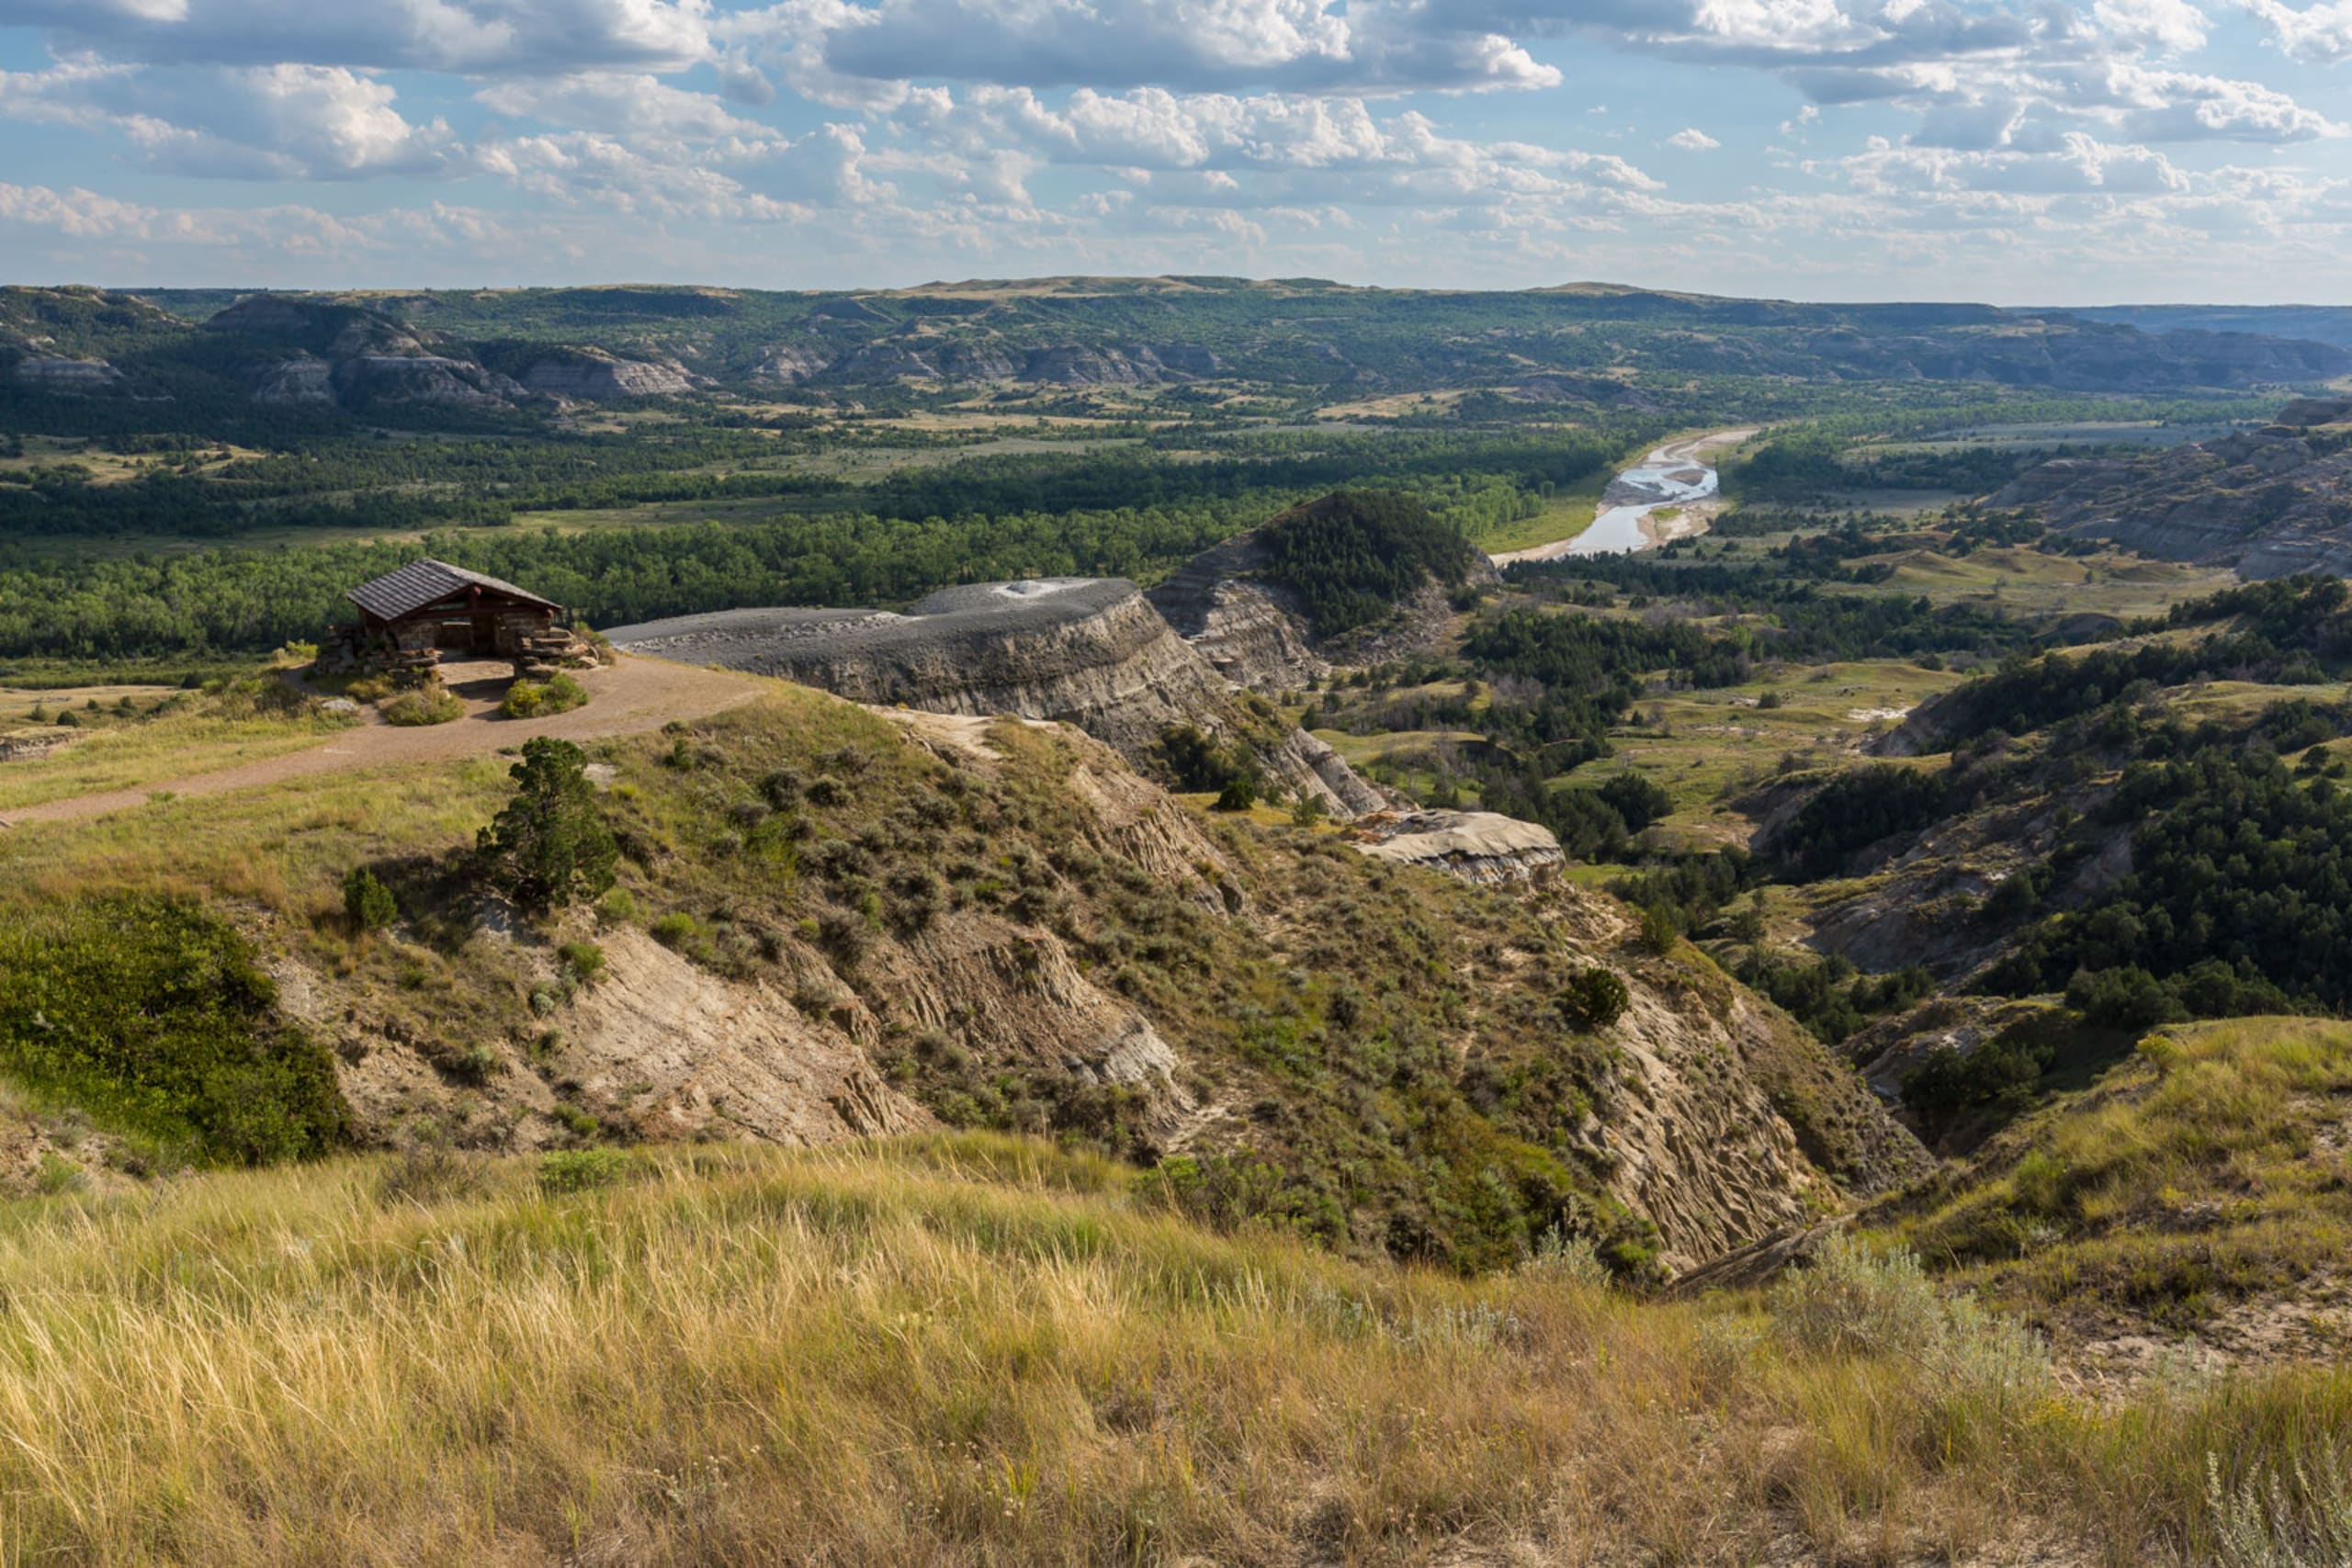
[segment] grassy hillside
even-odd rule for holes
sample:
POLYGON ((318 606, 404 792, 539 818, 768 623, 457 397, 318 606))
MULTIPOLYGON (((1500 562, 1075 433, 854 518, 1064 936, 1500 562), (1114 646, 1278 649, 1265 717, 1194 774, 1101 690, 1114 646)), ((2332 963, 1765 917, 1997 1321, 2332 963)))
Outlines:
POLYGON ((2352 1115, 2352 1026, 2334 1020, 2254 1018, 2171 1027, 2143 1041, 2132 1059, 1996 1136, 1966 1166, 1907 1203, 1894 1230, 1929 1257, 2052 1322, 2096 1337, 2133 1322, 2213 1332, 2246 1303, 2259 1303, 2279 1330, 2276 1349, 2306 1354, 2333 1345, 2332 1315, 2310 1293, 2352 1248, 2352 1194, 2347 1194, 2346 1118, 2352 1115))
MULTIPOLYGON (((1165 1159, 1189 1210, 1223 1224, 1270 1219, 1343 1250, 1487 1269, 1515 1262, 1553 1231, 1590 1236, 1629 1274, 1748 1236, 1768 1213, 1838 1202, 1834 1183, 1875 1192, 1918 1156, 1825 1051, 1683 944, 1646 945, 1621 906, 1564 885, 1524 895, 1366 860, 1324 825, 1254 826, 1176 806, 1077 731, 1002 721, 954 743, 822 694, 782 684, 715 716, 589 743, 605 787, 593 797, 622 853, 612 896, 535 919, 501 912, 475 857, 475 835, 513 793, 503 757, 314 775, 230 793, 158 798, 87 822, 28 822, 0 836, 0 952, 20 955, 0 997, 0 1066, 96 1115, 149 1163, 245 1157, 256 1141, 206 1108, 208 1087, 174 1067, 185 1039, 234 1066, 221 1022, 265 1062, 284 1023, 334 1057, 362 1138, 400 1139, 418 1118, 492 1147, 735 1134, 765 1100, 821 1097, 772 1077, 786 1047, 871 1064, 877 1089, 953 1125, 1048 1133, 1112 1153, 1165 1159), (107 956, 117 900, 169 927, 200 973, 264 969, 281 984, 283 1007, 211 1004, 186 1032, 112 1040, 109 1009, 176 1019, 177 969, 107 956), (1623 1021, 1581 1022, 1561 998, 1593 965, 1623 976, 1634 1003, 1623 1021), (354 929, 343 883, 360 869, 387 885, 398 917, 386 930, 354 929), (734 1036, 706 1015, 760 1018, 738 1078, 693 1066, 734 1036), (157 901, 188 897, 222 918, 197 932, 157 901), (1163 1069, 1117 1067, 1104 1053, 1129 1038, 1163 1069), (63 1044, 48 1026, 69 1015, 105 1041, 63 1044), (1720 1190, 1714 1161, 1768 1192, 1720 1190), (1691 1165, 1711 1166, 1697 1197, 1676 1190, 1691 1165), (1679 1217, 1659 1235, 1645 1203, 1679 1217), (585 966, 566 943, 611 955, 585 966)), ((15 768, 22 795, 81 769, 72 749, 15 768)))
MULTIPOLYGON (((1909 1561, 2033 1549, 2063 1562, 2256 1562, 2222 1538, 2245 1519, 2233 1490, 2273 1474, 2352 1416, 2352 1384, 2335 1372, 2294 1372, 2107 1400, 2065 1392, 2031 1343, 1857 1256, 1765 1298, 1662 1306, 1612 1293, 1571 1256, 1478 1282, 1342 1261, 1268 1234, 1215 1237, 1163 1213, 1131 1171, 1028 1144, 967 1136, 814 1153, 718 1147, 617 1162, 365 1161, 193 1179, 128 1201, 70 1194, 0 1206, 0 1533, 12 1561, 464 1563, 782 1562, 939 1563, 1909 1561)), ((2290 1481, 2282 1533, 2294 1540, 2312 1511, 2290 1481)))

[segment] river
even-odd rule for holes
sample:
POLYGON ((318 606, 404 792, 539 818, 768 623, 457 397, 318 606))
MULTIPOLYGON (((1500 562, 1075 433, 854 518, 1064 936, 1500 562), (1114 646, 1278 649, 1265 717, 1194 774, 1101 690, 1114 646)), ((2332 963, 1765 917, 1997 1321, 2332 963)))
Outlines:
POLYGON ((1635 551, 1672 538, 1703 532, 1719 493, 1719 475, 1714 466, 1702 460, 1702 454, 1756 435, 1754 428, 1711 433, 1666 444, 1649 453, 1642 462, 1619 472, 1604 490, 1600 508, 1591 525, 1575 537, 1492 556, 1495 565, 1635 551), (1667 509, 1681 509, 1671 524, 1660 524, 1653 514, 1667 509))

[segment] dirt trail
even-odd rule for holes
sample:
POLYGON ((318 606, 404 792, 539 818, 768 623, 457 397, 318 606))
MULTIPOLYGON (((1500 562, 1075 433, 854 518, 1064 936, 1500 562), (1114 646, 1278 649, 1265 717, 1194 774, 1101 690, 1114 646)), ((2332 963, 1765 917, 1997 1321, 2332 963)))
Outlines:
POLYGON ((533 720, 503 720, 494 716, 513 672, 504 661, 445 664, 445 680, 468 708, 464 717, 441 726, 398 728, 375 720, 327 738, 316 747, 212 772, 14 808, 0 817, 0 828, 31 822, 83 819, 144 804, 158 792, 188 797, 259 787, 318 774, 404 764, 427 763, 491 752, 543 735, 577 741, 651 730, 673 719, 704 717, 754 697, 766 683, 754 676, 625 655, 613 666, 581 671, 577 677, 592 693, 589 705, 568 713, 533 720))

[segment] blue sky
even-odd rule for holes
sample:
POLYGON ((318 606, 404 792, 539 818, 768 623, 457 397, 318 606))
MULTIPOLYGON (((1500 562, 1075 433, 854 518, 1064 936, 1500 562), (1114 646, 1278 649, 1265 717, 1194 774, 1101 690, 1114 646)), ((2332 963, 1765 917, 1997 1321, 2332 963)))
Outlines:
POLYGON ((1730 294, 1824 299, 1967 298, 2006 303, 2352 301, 2352 0, 0 0, 0 279, 294 287, 456 287, 634 280, 805 288, 1069 273, 1207 272, 1420 286, 1523 287, 1593 278, 1730 294))

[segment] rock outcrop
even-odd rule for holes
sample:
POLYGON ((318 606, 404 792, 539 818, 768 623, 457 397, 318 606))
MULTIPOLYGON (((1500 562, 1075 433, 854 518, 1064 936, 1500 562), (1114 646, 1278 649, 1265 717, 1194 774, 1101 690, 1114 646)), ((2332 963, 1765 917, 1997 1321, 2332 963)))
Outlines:
POLYGON ((820 346, 777 343, 761 349, 749 365, 747 374, 753 382, 795 386, 824 372, 831 362, 831 355, 820 346))
POLYGON ((1217 671, 1238 686, 1263 691, 1294 689, 1328 677, 1331 665, 1317 650, 1313 629, 1298 597, 1281 585, 1258 580, 1252 575, 1264 565, 1264 550, 1254 530, 1201 553, 1148 593, 1163 618, 1217 671))
POLYGON ((253 395, 255 402, 275 406, 333 405, 339 398, 334 381, 334 366, 327 360, 305 354, 295 358, 270 363, 261 367, 253 380, 253 395))
MULTIPOLYGON (((1398 600, 1386 618, 1332 637, 1317 626, 1299 595, 1272 576, 1265 534, 1294 516, 1338 503, 1337 496, 1317 500, 1199 554, 1148 593, 1162 616, 1221 673, 1239 686, 1261 692, 1291 691, 1328 676, 1333 663, 1374 664, 1436 651, 1448 643, 1454 625, 1449 585, 1427 577, 1398 600)), ((1477 587, 1499 585, 1500 576, 1485 556, 1473 553, 1463 581, 1477 587)))
POLYGON ((1077 345, 1025 348, 987 337, 950 338, 924 333, 895 336, 852 346, 830 355, 803 346, 764 349, 751 367, 754 378, 797 383, 821 375, 844 381, 915 380, 957 382, 994 381, 1074 387, 1148 386, 1191 380, 1215 374, 1223 367, 1214 353, 1197 345, 1177 344, 1077 345))
POLYGON ((672 358, 653 361, 622 357, 596 348, 564 345, 535 345, 509 349, 492 358, 496 367, 532 394, 588 402, 681 395, 707 383, 672 358))
POLYGON ((1318 796, 1333 813, 1350 818, 1387 803, 1324 744, 1250 706, 1162 618, 1133 584, 1123 580, 1053 579, 956 588, 931 595, 902 615, 888 612, 778 608, 720 612, 619 628, 608 634, 615 645, 630 651, 782 677, 864 702, 961 714, 1008 714, 1071 723, 1114 746, 1134 764, 1153 768, 1162 737, 1170 727, 1189 724, 1217 739, 1249 745, 1272 782, 1318 796))
POLYGON ((1542 872, 1565 863, 1556 836, 1547 829, 1495 813, 1432 810, 1405 813, 1383 812, 1367 814, 1351 826, 1351 838, 1362 852, 1377 859, 1442 870, 1473 883, 1497 883, 1530 880, 1542 872))
POLYGON ((1635 920, 1618 901, 1574 886, 1555 886, 1547 895, 1562 910, 1557 925, 1584 960, 1609 962, 1628 985, 1630 1006, 1608 1034, 1615 1065, 1589 1115, 1567 1141, 1607 1169, 1610 1190, 1658 1227, 1664 1261, 1675 1273, 1809 1221, 1835 1199, 1832 1184, 1860 1196, 1886 1191, 1930 1169, 1934 1161, 1853 1075, 1785 1015, 1738 986, 1689 949, 1664 955, 1640 953, 1634 944, 1635 920))
POLYGON ((255 351, 248 379, 255 401, 285 405, 338 405, 354 412, 389 405, 428 404, 486 410, 515 407, 533 400, 534 394, 510 378, 475 360, 470 354, 370 309, 301 296, 257 294, 224 310, 205 323, 205 331, 244 341, 255 351))
POLYGON ((122 380, 121 372, 106 361, 37 355, 19 359, 12 369, 13 378, 20 384, 52 392, 90 393, 109 390, 122 380))
POLYGON ((1058 347, 1030 351, 1020 368, 1019 378, 1025 381, 1070 386, 1150 385, 1186 380, 1215 374, 1221 367, 1215 355, 1204 347, 1186 344, 1129 344, 1097 348, 1058 347))
POLYGON ((66 744, 74 738, 70 733, 62 734, 53 730, 0 735, 0 762, 41 760, 66 744))
POLYGON ((1896 1016, 1871 1021, 1842 1044, 1843 1055, 1860 1071, 1872 1090, 1892 1105, 1900 1101, 1903 1080, 1939 1049, 1967 1055, 2018 1024, 2043 1019, 2055 1010, 2051 1003, 1988 996, 1939 996, 1896 1016))

